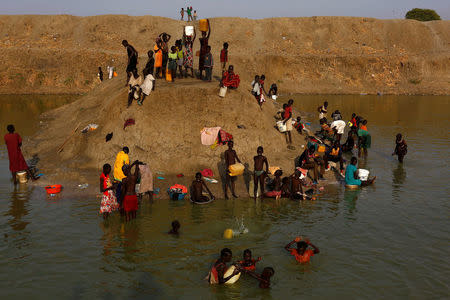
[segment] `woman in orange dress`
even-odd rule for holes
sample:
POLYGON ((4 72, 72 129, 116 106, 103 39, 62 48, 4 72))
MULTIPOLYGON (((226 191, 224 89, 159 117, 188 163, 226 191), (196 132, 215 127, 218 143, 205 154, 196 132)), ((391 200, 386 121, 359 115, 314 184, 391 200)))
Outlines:
POLYGON ((162 61, 163 57, 162 50, 162 45, 161 38, 158 37, 156 40, 156 45, 154 46, 155 60, 155 66, 156 70, 155 74, 155 78, 160 78, 160 74, 162 74, 162 61))

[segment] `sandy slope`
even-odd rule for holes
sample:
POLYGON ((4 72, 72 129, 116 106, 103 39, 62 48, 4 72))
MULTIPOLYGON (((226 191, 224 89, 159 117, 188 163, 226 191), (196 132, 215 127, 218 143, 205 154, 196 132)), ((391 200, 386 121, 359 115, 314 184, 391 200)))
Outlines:
MULTIPOLYGON (((374 93, 378 92, 400 94, 414 93, 421 94, 450 94, 450 21, 419 22, 411 20, 380 20, 368 18, 333 17, 313 17, 309 18, 280 18, 257 20, 234 18, 211 18, 212 29, 211 42, 215 60, 217 64, 222 43, 226 41, 230 43, 230 59, 244 80, 249 80, 257 73, 265 73, 269 82, 277 82, 283 92, 320 93, 374 93)), ((95 87, 96 70, 99 65, 105 67, 114 59, 120 74, 124 68, 125 52, 120 43, 123 38, 129 40, 141 54, 140 69, 145 62, 144 54, 154 45, 154 38, 164 30, 176 38, 180 38, 184 22, 160 17, 134 17, 119 15, 80 17, 63 15, 59 16, 0 16, 0 93, 71 93, 86 92, 95 87)), ((198 50, 199 44, 197 40, 193 51, 198 50)))

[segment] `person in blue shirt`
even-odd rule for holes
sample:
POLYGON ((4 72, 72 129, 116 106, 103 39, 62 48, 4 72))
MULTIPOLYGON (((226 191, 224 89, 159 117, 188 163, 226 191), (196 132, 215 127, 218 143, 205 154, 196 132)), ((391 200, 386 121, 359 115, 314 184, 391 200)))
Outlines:
POLYGON ((357 162, 357 158, 356 157, 352 157, 349 165, 346 167, 345 178, 346 185, 350 185, 365 186, 371 185, 375 180, 376 176, 366 181, 362 181, 358 179, 357 167, 356 166, 357 162))

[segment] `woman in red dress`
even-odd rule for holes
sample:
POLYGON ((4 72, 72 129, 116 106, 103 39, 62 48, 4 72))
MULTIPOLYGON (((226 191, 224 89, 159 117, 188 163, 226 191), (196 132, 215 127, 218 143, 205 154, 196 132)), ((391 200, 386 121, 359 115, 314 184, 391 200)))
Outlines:
POLYGON ((239 75, 234 73, 234 69, 233 65, 230 65, 227 71, 223 73, 222 80, 221 79, 222 86, 229 88, 234 89, 238 88, 240 81, 239 75))
POLYGON ((34 180, 36 179, 30 171, 28 166, 21 151, 22 140, 21 136, 17 133, 15 133, 15 128, 12 124, 7 126, 8 133, 4 137, 5 142, 7 147, 9 160, 9 167, 15 184, 17 184, 16 173, 20 171, 26 171, 30 177, 34 180))

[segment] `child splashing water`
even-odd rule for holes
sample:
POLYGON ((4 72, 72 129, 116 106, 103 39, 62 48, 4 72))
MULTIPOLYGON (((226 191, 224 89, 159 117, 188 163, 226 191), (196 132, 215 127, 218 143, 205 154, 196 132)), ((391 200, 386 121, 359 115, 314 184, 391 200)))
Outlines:
POLYGON ((256 259, 252 259, 252 253, 250 249, 246 249, 243 253, 243 260, 238 262, 243 272, 244 271, 255 271, 256 267, 256 263, 262 260, 262 259, 263 258, 259 257, 255 260, 256 259))

